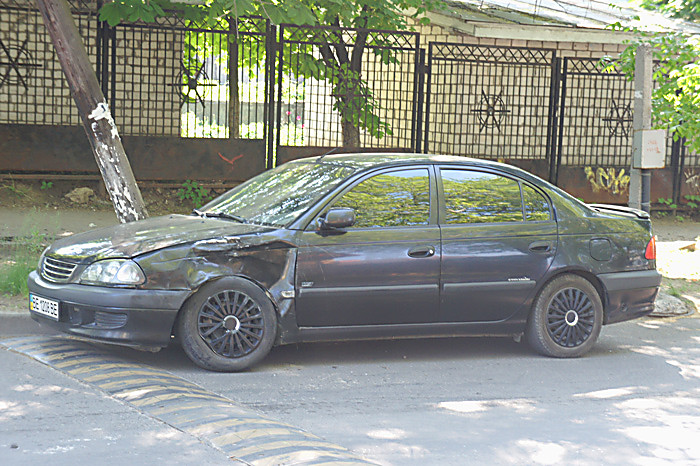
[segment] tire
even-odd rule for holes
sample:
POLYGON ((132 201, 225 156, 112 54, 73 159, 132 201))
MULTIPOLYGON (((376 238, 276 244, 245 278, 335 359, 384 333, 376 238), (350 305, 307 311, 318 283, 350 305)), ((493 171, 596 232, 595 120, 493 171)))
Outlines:
POLYGON ((526 333, 528 341, 535 351, 547 356, 561 358, 570 358, 582 356, 592 348, 600 333, 603 320, 603 306, 597 290, 590 282, 581 276, 568 274, 555 278, 544 287, 535 300, 527 326, 526 333))
POLYGON ((227 277, 205 285, 186 302, 181 311, 178 320, 178 331, 184 352, 196 365, 209 370, 227 372, 234 372, 244 370, 260 362, 270 352, 276 337, 277 319, 273 304, 261 288, 247 280, 237 277, 227 277))

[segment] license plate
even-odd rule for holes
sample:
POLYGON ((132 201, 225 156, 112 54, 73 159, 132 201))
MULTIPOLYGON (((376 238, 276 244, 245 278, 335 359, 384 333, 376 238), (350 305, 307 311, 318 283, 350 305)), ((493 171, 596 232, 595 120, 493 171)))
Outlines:
POLYGON ((31 311, 41 314, 47 317, 57 321, 59 320, 59 302, 41 297, 30 293, 29 300, 29 306, 31 311))

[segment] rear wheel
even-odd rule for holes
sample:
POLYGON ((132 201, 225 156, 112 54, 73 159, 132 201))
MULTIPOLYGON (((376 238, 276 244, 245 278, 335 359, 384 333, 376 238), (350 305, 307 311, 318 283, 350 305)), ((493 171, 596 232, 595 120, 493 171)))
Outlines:
POLYGON ((544 355, 561 358, 581 356, 590 350, 598 338, 603 323, 603 309, 601 299, 595 287, 586 279, 577 275, 565 275, 556 278, 546 285, 535 301, 527 326, 528 341, 535 350, 544 355))
POLYGON ((244 279, 236 277, 228 277, 203 286, 183 307, 178 323, 178 329, 183 349, 189 358, 197 365, 206 369, 218 371, 238 371, 246 369, 262 360, 268 353, 274 344, 276 328, 276 315, 272 304, 264 292, 254 284, 244 279))

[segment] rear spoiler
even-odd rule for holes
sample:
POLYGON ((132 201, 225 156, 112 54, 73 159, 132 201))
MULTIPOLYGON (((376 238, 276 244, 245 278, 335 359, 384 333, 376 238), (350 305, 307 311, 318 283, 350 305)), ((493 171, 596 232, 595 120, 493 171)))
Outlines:
POLYGON ((639 219, 649 219, 650 217, 649 213, 641 210, 623 206, 606 204, 586 204, 591 208, 595 210, 600 212, 607 213, 619 214, 629 216, 633 216, 639 219))

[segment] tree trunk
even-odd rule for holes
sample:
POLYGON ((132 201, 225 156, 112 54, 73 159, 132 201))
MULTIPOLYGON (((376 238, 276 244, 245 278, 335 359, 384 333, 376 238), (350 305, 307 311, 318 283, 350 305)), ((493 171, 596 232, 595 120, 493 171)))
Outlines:
POLYGON ((342 129, 343 147, 346 148, 360 148, 360 129, 351 121, 347 121, 343 116, 341 125, 342 129))
MULTIPOLYGON (((360 148, 361 143, 360 138, 359 113, 367 110, 359 105, 363 97, 357 94, 362 89, 361 82, 362 57, 365 48, 368 35, 368 30, 359 30, 351 54, 348 53, 347 46, 343 40, 342 35, 337 34, 336 41, 332 46, 327 43, 319 47, 320 53, 327 67, 338 70, 340 82, 338 87, 346 89, 344 94, 334 96, 340 104, 339 109, 341 124, 343 147, 356 149, 360 148), (343 65, 349 65, 349 73, 342 72, 343 65), (336 52, 334 57, 332 47, 336 52)), ((334 25, 339 26, 339 20, 335 21, 334 25)))
POLYGON ((352 114, 362 112, 367 110, 354 105, 360 98, 358 94, 362 88, 361 83, 362 59, 368 35, 367 30, 359 30, 356 37, 349 63, 350 65, 351 76, 344 78, 352 83, 349 86, 350 93, 346 97, 348 104, 345 111, 350 113, 350 115, 342 115, 342 124, 343 146, 353 148, 360 148, 360 132, 359 125, 352 123, 360 120, 352 114))
POLYGON ((37 7, 41 11, 45 24, 53 43, 60 63, 68 83, 93 152, 118 218, 122 223, 146 218, 148 214, 125 152, 115 124, 90 62, 66 0, 36 0, 37 7))

